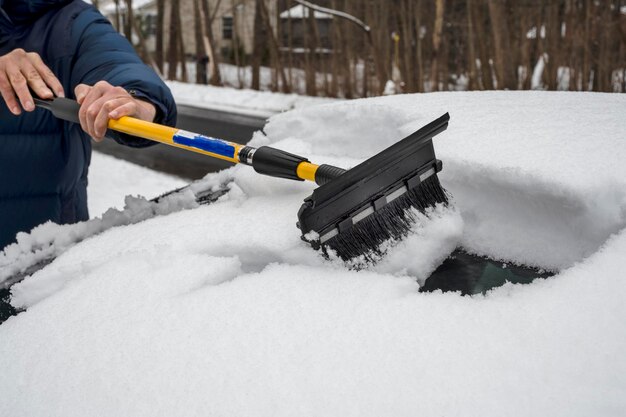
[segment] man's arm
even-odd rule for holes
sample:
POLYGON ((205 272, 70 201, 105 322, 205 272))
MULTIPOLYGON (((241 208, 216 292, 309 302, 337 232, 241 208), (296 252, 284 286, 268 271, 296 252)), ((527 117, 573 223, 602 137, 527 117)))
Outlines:
MULTIPOLYGON (((0 57, 0 93, 10 111, 16 116, 22 114, 22 108, 29 113, 35 109, 32 93, 41 98, 50 99, 55 96, 64 97, 64 90, 59 80, 45 64, 39 55, 34 52, 27 52, 20 48, 16 49, 0 57)), ((97 141, 103 140, 109 119, 117 119, 123 116, 130 116, 149 121, 154 121, 156 114, 156 107, 150 102, 143 99, 135 99, 124 89, 120 87, 114 87, 105 81, 101 81, 92 86, 81 84, 76 87, 75 92, 77 100, 81 105, 79 116, 81 127, 97 141)))
MULTIPOLYGON (((87 123, 87 129, 92 129, 91 133, 97 139, 105 135, 100 129, 105 125, 101 121, 115 118, 112 111, 107 114, 104 108, 105 96, 115 101, 121 95, 132 93, 136 107, 134 116, 141 118, 150 113, 147 103, 153 104, 155 112, 154 116, 156 122, 173 126, 176 120, 176 110, 174 100, 168 88, 153 70, 143 63, 127 40, 113 29, 109 21, 94 9, 90 8, 81 13, 76 19, 72 29, 72 37, 74 44, 75 57, 71 70, 71 86, 81 106, 81 111, 88 120, 88 112, 99 114, 93 120, 98 120, 98 131, 87 123), (84 91, 80 84, 95 86, 82 97, 84 91)), ((119 142, 135 146, 144 146, 151 142, 108 131, 107 133, 119 142)), ((125 112, 130 111, 133 104, 120 109, 116 116, 133 115, 125 112)))
MULTIPOLYGON (((152 70, 142 63, 132 47, 122 36, 118 34, 104 17, 94 9, 88 9, 79 15, 74 23, 72 37, 74 42, 72 50, 74 57, 70 78, 71 88, 81 106, 79 117, 83 129, 98 141, 104 137, 109 119, 130 116, 149 121, 153 121, 174 126, 176 119, 176 110, 174 101, 168 88, 152 70)), ((35 109, 30 89, 41 98, 52 98, 55 94, 61 97, 65 95, 62 84, 36 53, 18 49, 0 57, 0 94, 13 114, 20 115, 23 109, 29 112, 35 109)), ((109 131, 116 141, 133 146, 145 146, 153 142, 109 131)))

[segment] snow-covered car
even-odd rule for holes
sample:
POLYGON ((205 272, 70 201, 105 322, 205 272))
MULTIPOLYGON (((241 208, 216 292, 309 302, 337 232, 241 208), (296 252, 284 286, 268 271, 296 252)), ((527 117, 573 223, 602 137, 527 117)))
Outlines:
POLYGON ((479 92, 405 95, 330 104, 298 109, 274 116, 250 144, 273 146, 339 166, 352 167, 447 111, 452 116, 448 130, 435 139, 437 155, 445 164, 439 178, 452 197, 450 206, 438 206, 422 217, 408 238, 394 245, 380 262, 356 272, 337 259, 326 259, 303 242, 295 225, 297 210, 314 185, 260 176, 245 165, 209 175, 188 190, 228 188, 213 204, 197 205, 193 192, 176 194, 157 203, 140 198, 126 198, 127 207, 78 226, 43 225, 0 256, 2 272, 38 259, 25 257, 58 253, 56 260, 12 288, 12 305, 27 309, 0 326, 0 415, 23 415, 484 415, 621 415, 626 409, 626 157, 626 96, 618 94, 523 92, 479 92), (428 278, 457 248, 509 265, 524 265, 553 276, 524 285, 509 284, 468 297, 455 292, 419 292, 428 278))

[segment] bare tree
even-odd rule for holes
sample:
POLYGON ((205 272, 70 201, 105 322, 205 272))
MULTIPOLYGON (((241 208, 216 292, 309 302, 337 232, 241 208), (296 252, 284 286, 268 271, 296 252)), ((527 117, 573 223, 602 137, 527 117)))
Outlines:
POLYGON ((473 8, 472 7, 473 0, 467 0, 466 3, 467 35, 468 51, 468 89, 471 90, 478 89, 477 70, 476 64, 477 60, 475 45, 475 34, 474 23, 472 17, 473 8))
MULTIPOLYGON (((179 0, 171 0, 169 33, 168 46, 168 79, 172 80, 177 79, 177 70, 180 59, 180 46, 181 32, 180 7, 179 0)), ((184 68, 184 59, 183 59, 182 65, 184 68)))
POLYGON ((119 32, 121 31, 121 21, 120 12, 119 1, 121 0, 114 0, 115 8, 115 18, 114 22, 116 30, 119 32))
POLYGON ((494 43, 494 60, 497 77, 498 89, 517 89, 516 77, 510 50, 510 41, 506 15, 505 4, 503 0, 489 0, 489 9, 491 21, 492 32, 494 43))
POLYGON ((260 88, 259 70, 261 63, 270 62, 272 69, 272 85, 302 86, 301 90, 311 95, 325 94, 332 96, 354 97, 378 94, 389 77, 402 82, 407 92, 464 87, 470 89, 529 89, 539 60, 547 59, 543 74, 543 85, 550 89, 626 90, 621 62, 626 62, 626 21, 622 15, 623 0, 471 0, 462 3, 449 0, 391 0, 383 2, 371 0, 278 0, 281 10, 288 9, 295 2, 304 5, 310 11, 305 19, 288 17, 275 23, 263 15, 268 9, 259 0, 256 4, 255 49, 252 58, 254 88, 260 88), (322 34, 320 20, 315 18, 314 11, 333 15, 332 26, 322 34), (294 66, 302 69, 301 85, 292 76, 294 66), (280 55, 278 46, 279 37, 288 51, 280 55), (320 53, 320 49, 330 47, 333 52, 330 56, 320 53), (294 36, 294 27, 305 30, 294 36), (458 84, 466 76, 467 85, 458 84), (279 79, 283 72, 288 80, 279 79))
POLYGON ((443 26, 444 22, 445 0, 436 0, 436 7, 434 27, 432 35, 432 46, 431 69, 430 73, 431 81, 431 90, 439 90, 439 71, 440 49, 442 41, 443 26))
POLYGON ((265 4, 264 0, 260 0, 260 5, 261 17, 264 23, 266 31, 266 35, 269 40, 270 53, 277 73, 278 73, 280 78, 283 92, 290 92, 290 87, 283 67, 280 58, 280 54, 277 39, 270 22, 269 13, 265 4))
POLYGON ((164 27, 165 5, 165 0, 157 0, 156 3, 157 8, 156 23, 156 48, 155 55, 156 63, 160 73, 163 73, 164 61, 164 27))
POLYGON ((126 21, 124 25, 124 35, 132 45, 132 30, 134 17, 133 14, 133 9, 132 0, 125 0, 126 10, 126 21))
POLYGON ((252 74, 251 89, 260 90, 260 71, 262 56, 265 50, 265 34, 266 30, 262 19, 261 2, 264 0, 255 0, 255 10, 253 34, 254 43, 252 59, 252 74))
POLYGON ((203 35, 204 29, 204 24, 201 13, 201 8, 199 0, 193 0, 194 12, 194 29, 196 49, 196 83, 201 84, 208 84, 207 68, 208 56, 205 47, 205 39, 203 35))
POLYGON ((205 44, 205 50, 208 55, 211 69, 210 82, 213 85, 221 85, 221 76, 219 66, 219 55, 215 46, 215 42, 212 29, 215 19, 221 0, 217 1, 214 12, 211 14, 209 7, 208 0, 202 0, 202 6, 200 9, 201 18, 204 22, 204 26, 202 30, 203 39, 205 44))

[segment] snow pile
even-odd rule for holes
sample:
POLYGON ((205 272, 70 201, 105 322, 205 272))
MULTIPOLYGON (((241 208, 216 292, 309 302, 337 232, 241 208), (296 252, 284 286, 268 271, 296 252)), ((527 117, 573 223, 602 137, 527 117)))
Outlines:
POLYGON ((274 117, 264 129, 270 139, 293 152, 311 156, 331 164, 352 166, 449 110, 452 120, 447 132, 435 138, 436 155, 445 162, 440 176, 443 184, 451 193, 464 221, 463 245, 469 252, 552 270, 564 269, 595 252, 608 237, 626 225, 626 131, 626 124, 621 114, 626 108, 623 96, 606 94, 580 94, 527 92, 521 94, 485 93, 451 93, 398 96, 348 102, 296 111, 274 117))
POLYGON ((449 110, 452 118, 449 129, 434 139, 438 157, 444 161, 441 183, 454 195, 454 208, 436 207, 375 269, 355 272, 336 261, 326 261, 302 242, 294 225, 301 201, 314 185, 260 176, 244 165, 208 177, 192 186, 194 190, 232 180, 231 191, 212 204, 112 229, 63 253, 57 260, 13 288, 13 304, 29 309, 0 325, 0 415, 312 415, 372 416, 507 415, 623 415, 626 410, 626 305, 626 184, 625 97, 616 95, 494 92, 396 96, 302 109, 275 116, 251 144, 268 144, 308 156, 312 161, 351 167, 449 110), (472 252, 561 271, 553 278, 523 286, 508 284, 484 296, 462 297, 453 293, 417 293, 420 281, 459 243, 472 252))

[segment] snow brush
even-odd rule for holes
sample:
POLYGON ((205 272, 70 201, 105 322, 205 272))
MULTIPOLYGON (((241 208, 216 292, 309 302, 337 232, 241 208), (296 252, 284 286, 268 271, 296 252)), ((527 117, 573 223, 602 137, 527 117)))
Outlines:
MULTIPOLYGON (((448 204, 447 196, 436 175, 442 168, 442 163, 435 156, 432 138, 447 128, 449 117, 447 113, 374 156, 349 170, 325 164, 315 165, 306 158, 267 146, 256 148, 235 143, 125 116, 108 122, 109 129, 228 161, 252 166, 258 173, 286 179, 313 181, 320 186, 305 200, 298 213, 298 226, 302 233, 302 239, 328 257, 331 251, 346 261, 361 257, 367 261, 375 261, 384 254, 383 244, 390 240, 399 240, 408 235, 416 219, 413 209, 423 212, 439 203, 448 204)), ((59 119, 79 123, 78 113, 80 106, 76 101, 65 98, 55 98, 51 100, 35 99, 36 105, 49 110, 59 119)))

